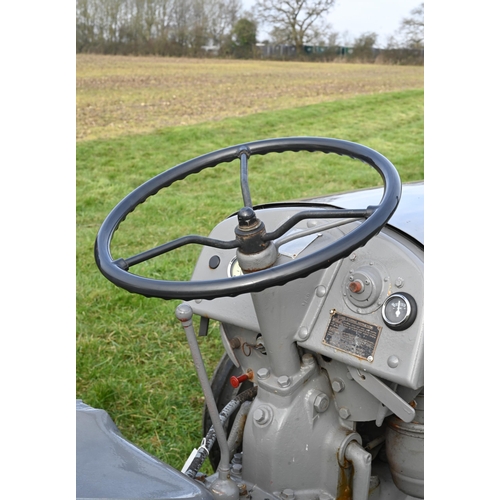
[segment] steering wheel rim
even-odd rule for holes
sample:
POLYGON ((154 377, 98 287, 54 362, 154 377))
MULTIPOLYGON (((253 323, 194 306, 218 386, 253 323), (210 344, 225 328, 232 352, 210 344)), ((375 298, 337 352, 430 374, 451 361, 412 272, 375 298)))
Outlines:
POLYGON ((378 152, 360 144, 337 139, 317 137, 287 137, 250 142, 221 149, 187 161, 167 170, 145 182, 120 201, 107 216, 97 234, 94 250, 96 263, 102 274, 114 284, 130 292, 150 297, 187 300, 200 299, 212 299, 225 296, 236 296, 241 294, 260 291, 273 286, 279 286, 327 267, 362 246, 382 229, 395 211, 400 200, 402 185, 397 171, 390 161, 378 152), (243 152, 250 156, 286 152, 296 152, 302 151, 332 153, 357 159, 375 168, 384 181, 384 192, 380 203, 369 217, 353 230, 334 242, 299 259, 274 267, 244 275, 215 280, 201 281, 173 281, 148 278, 128 272, 119 264, 123 259, 113 260, 110 248, 112 238, 120 223, 139 205, 162 189, 190 175, 215 166, 238 159, 243 152))

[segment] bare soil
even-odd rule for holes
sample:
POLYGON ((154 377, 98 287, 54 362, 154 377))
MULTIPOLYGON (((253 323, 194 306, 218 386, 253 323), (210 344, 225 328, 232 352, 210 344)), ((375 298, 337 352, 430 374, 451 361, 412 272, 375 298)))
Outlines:
POLYGON ((91 55, 79 54, 76 58, 76 96, 77 140, 109 138, 132 133, 147 133, 163 127, 193 124, 273 110, 289 108, 348 98, 356 95, 424 88, 424 67, 333 63, 171 58, 91 55))

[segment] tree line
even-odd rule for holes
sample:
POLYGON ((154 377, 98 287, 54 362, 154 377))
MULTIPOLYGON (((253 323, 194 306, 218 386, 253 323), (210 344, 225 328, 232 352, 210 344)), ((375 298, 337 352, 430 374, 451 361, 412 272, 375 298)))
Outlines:
POLYGON ((280 58, 352 59, 372 62, 383 53, 388 62, 408 63, 415 64, 423 63, 423 3, 413 9, 407 18, 402 19, 399 30, 386 42, 385 46, 376 48, 379 36, 375 33, 365 33, 352 41, 343 40, 325 21, 325 17, 334 6, 335 0, 257 0, 252 11, 243 11, 242 0, 76 0, 76 53, 121 54, 200 57, 210 55, 222 57, 263 57, 267 54, 279 54, 280 58), (266 45, 292 47, 285 56, 283 51, 262 50, 266 45), (268 37, 258 43, 257 35, 259 27, 267 27, 268 37))

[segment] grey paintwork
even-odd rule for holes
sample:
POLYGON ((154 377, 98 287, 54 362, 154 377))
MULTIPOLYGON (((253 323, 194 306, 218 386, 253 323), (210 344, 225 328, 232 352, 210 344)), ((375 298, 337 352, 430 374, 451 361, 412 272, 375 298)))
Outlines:
MULTIPOLYGON (((388 225, 397 229, 410 236, 424 246, 424 184, 423 182, 408 183, 403 185, 401 200, 395 212, 391 218, 388 225)), ((382 196, 383 187, 343 193, 321 197, 315 197, 314 200, 319 202, 326 203, 342 208, 359 208, 378 204, 382 196)))
MULTIPOLYGON (((401 202, 387 228, 348 258, 302 279, 255 294, 190 302, 195 313, 222 321, 226 347, 234 338, 255 346, 261 333, 265 352, 252 348, 246 353, 239 349, 231 353, 244 371, 250 368, 257 374, 258 393, 250 408, 243 438, 243 463, 236 472, 231 468, 231 479, 251 487, 253 500, 289 498, 338 498, 345 474, 351 475, 354 499, 409 499, 405 487, 398 490, 384 462, 368 463, 371 458, 363 448, 355 426, 359 422, 374 421, 378 427, 393 413, 404 416, 409 404, 423 387, 423 182, 403 186, 401 202), (332 311, 357 321, 381 326, 382 330, 370 359, 334 348, 324 341, 332 311), (402 287, 416 299, 419 313, 414 325, 402 332, 395 332, 383 326, 380 307, 384 298, 402 287), (376 290, 377 303, 359 304, 349 296, 347 285, 350 276, 364 273, 376 290), (354 471, 344 472, 339 456, 358 464, 354 471)), ((206 479, 206 488, 141 450, 123 438, 107 413, 77 402, 77 498, 197 499, 230 498, 217 492, 215 475, 206 479)), ((226 278, 235 252, 203 248, 192 279, 226 278), (216 252, 222 264, 216 269, 211 269, 207 262, 216 252)), ((358 208, 378 204, 383 188, 366 190, 311 199, 343 208, 358 208)), ((295 253, 310 252, 343 234, 348 227, 325 229, 311 242, 283 252, 277 264, 293 257, 295 253)), ((291 204, 287 207, 264 209, 258 212, 270 229, 299 208, 291 204)), ((227 239, 232 237, 235 220, 227 219, 214 229, 212 236, 227 239)), ((414 495, 423 498, 423 464, 420 458, 412 466, 422 478, 414 495)), ((303 231, 311 227, 304 222, 296 226, 303 231)), ((423 419, 416 432, 423 434, 423 419)))
POLYGON ((123 437, 105 410, 91 408, 78 399, 76 405, 76 498, 81 499, 87 498, 98 499, 110 498, 117 499, 146 499, 167 500, 180 499, 213 500, 211 493, 203 486, 134 445, 123 437))

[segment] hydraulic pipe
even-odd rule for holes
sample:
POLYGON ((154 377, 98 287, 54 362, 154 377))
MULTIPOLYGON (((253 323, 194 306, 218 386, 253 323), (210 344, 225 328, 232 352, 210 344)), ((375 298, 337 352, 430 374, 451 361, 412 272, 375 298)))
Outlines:
POLYGON ((354 470, 352 485, 352 500, 367 500, 369 492, 371 472, 371 461, 372 457, 370 453, 365 450, 355 441, 351 441, 347 446, 345 452, 345 458, 352 463, 354 470))

